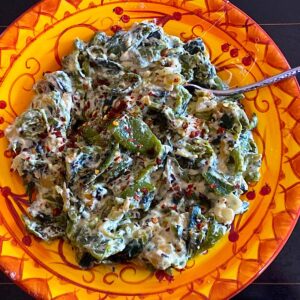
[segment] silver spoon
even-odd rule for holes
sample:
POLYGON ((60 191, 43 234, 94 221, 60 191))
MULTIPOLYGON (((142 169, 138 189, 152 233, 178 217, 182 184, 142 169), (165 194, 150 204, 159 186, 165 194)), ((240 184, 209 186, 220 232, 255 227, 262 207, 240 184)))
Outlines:
POLYGON ((264 87, 294 76, 300 73, 300 66, 297 67, 289 70, 288 70, 279 74, 260 81, 244 86, 235 88, 231 88, 226 90, 215 90, 204 88, 200 86, 194 84, 190 84, 190 83, 185 84, 186 87, 192 87, 196 89, 202 90, 213 94, 216 96, 229 96, 233 95, 247 92, 264 87))

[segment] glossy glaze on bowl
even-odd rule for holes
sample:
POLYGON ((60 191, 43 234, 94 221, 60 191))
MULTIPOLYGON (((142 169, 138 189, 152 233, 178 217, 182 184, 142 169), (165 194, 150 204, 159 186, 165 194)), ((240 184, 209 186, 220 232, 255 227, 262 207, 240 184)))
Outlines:
POLYGON ((97 29, 111 33, 120 27, 127 28, 133 23, 146 19, 155 19, 167 32, 186 40, 199 36, 203 38, 221 77, 229 82, 230 86, 243 85, 277 73, 288 68, 284 57, 272 41, 254 21, 227 2, 222 0, 174 1, 138 1, 44 0, 24 14, 4 32, 0 39, 0 74, 1 80, 0 101, 0 265, 2 270, 32 295, 46 299, 220 299, 231 297, 252 281, 276 256, 288 238, 298 218, 300 203, 300 124, 300 102, 299 89, 295 79, 290 79, 277 85, 249 93, 244 101, 248 114, 255 112, 259 117, 259 125, 254 134, 263 156, 262 176, 260 182, 250 188, 245 196, 250 202, 250 210, 245 214, 237 217, 229 234, 206 254, 191 260, 184 271, 174 271, 172 276, 162 271, 154 272, 132 264, 109 266, 99 266, 87 272, 78 268, 69 245, 63 241, 46 244, 27 234, 20 217, 26 211, 28 200, 20 178, 9 170, 12 153, 6 151, 7 143, 3 130, 28 106, 33 95, 31 87, 45 72, 60 69, 61 57, 72 51, 72 42, 76 36, 88 40, 97 29))

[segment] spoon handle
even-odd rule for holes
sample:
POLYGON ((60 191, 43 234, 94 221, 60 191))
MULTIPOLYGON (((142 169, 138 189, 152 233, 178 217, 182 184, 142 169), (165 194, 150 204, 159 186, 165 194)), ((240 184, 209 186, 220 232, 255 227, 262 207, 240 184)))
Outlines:
MULTIPOLYGON (((297 75, 300 71, 300 66, 297 67, 292 69, 288 70, 279 74, 251 84, 241 87, 234 88, 226 90, 208 90, 212 93, 217 96, 228 96, 247 92, 267 86, 291 77, 297 75)), ((195 88, 199 87, 195 85, 191 84, 187 84, 187 86, 191 86, 195 88)), ((203 90, 207 90, 207 89, 203 88, 203 90)))

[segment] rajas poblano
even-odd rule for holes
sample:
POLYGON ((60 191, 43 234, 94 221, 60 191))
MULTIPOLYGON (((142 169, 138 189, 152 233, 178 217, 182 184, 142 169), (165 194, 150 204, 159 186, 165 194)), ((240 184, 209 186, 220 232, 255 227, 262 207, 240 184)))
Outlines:
POLYGON ((35 86, 36 95, 28 109, 20 115, 5 132, 10 144, 9 148, 16 153, 11 166, 23 178, 32 202, 24 222, 28 230, 45 241, 63 238, 71 243, 79 264, 86 269, 96 264, 117 262, 137 259, 157 269, 184 268, 189 258, 202 253, 215 244, 228 230, 236 214, 243 214, 249 205, 239 198, 248 189, 247 183, 258 180, 261 158, 251 132, 256 125, 256 116, 249 120, 240 101, 244 96, 222 98, 200 91, 189 92, 184 86, 188 81, 212 89, 227 89, 210 60, 203 41, 199 38, 184 43, 177 37, 166 34, 162 28, 150 22, 140 22, 127 31, 120 30, 111 37, 100 31, 87 44, 77 38, 74 51, 63 60, 63 69, 52 73, 48 73, 35 86))

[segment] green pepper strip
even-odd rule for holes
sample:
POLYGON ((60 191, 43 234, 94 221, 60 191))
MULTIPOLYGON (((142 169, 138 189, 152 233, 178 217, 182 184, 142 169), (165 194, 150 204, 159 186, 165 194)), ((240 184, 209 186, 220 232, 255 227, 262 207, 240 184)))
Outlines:
POLYGON ((163 148, 161 143, 157 137, 153 133, 146 123, 139 118, 134 117, 126 115, 119 119, 113 121, 109 127, 114 137, 117 141, 121 145, 125 148, 134 153, 138 153, 151 155, 158 156, 162 153, 163 148))

